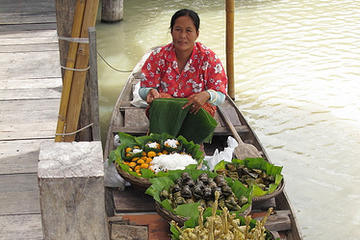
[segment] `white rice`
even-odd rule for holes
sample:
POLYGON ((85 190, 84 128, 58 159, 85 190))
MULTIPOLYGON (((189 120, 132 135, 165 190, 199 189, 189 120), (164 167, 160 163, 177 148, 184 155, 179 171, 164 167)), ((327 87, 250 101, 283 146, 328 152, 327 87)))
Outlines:
POLYGON ((133 149, 133 151, 131 152, 136 153, 134 154, 144 151, 142 149, 133 149))
POLYGON ((150 148, 157 148, 158 147, 158 143, 156 142, 152 142, 145 144, 150 148))
POLYGON ((152 161, 151 162, 151 167, 156 173, 160 171, 175 170, 181 170, 185 169, 185 167, 191 164, 197 164, 197 161, 192 158, 191 156, 186 154, 173 153, 171 154, 163 154, 159 156, 154 157, 152 161))
POLYGON ((172 148, 177 148, 178 144, 179 144, 178 140, 174 139, 167 139, 164 143, 164 145, 168 146, 172 148))

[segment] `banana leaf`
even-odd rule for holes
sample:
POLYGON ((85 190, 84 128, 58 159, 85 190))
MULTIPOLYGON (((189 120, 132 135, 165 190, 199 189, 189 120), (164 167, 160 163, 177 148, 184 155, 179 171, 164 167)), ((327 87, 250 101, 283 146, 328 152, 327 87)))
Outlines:
MULTIPOLYGON (((123 163, 124 160, 127 160, 125 149, 128 147, 139 146, 143 149, 145 144, 150 141, 156 141, 162 145, 165 140, 169 138, 174 138, 174 137, 166 133, 158 134, 151 134, 147 136, 141 136, 137 137, 121 132, 118 133, 120 144, 115 150, 110 152, 109 157, 109 161, 116 162, 120 167, 123 170, 134 176, 139 177, 135 172, 129 170, 129 166, 123 163)), ((187 139, 182 136, 176 138, 183 145, 181 150, 192 156, 192 158, 196 160, 199 164, 190 165, 186 168, 192 169, 196 169, 198 165, 202 164, 204 157, 204 153, 200 149, 200 145, 196 144, 192 141, 188 141, 187 139)), ((168 174, 165 172, 160 172, 156 174, 149 169, 141 169, 141 178, 152 178, 158 176, 165 176, 168 174)))
MULTIPOLYGON (((258 169, 262 170, 266 172, 266 174, 273 176, 275 179, 274 183, 273 183, 269 185, 269 189, 266 191, 262 190, 260 187, 255 184, 251 186, 252 190, 252 197, 257 197, 266 195, 274 192, 282 181, 283 177, 281 173, 283 167, 277 166, 266 161, 265 159, 261 158, 247 158, 243 160, 237 159, 232 159, 232 163, 242 165, 248 168, 253 169, 258 169)), ((214 171, 225 169, 225 165, 228 163, 224 161, 220 161, 214 168, 214 171)))
MULTIPOLYGON (((188 172, 192 179, 195 180, 203 173, 207 173, 209 177, 213 178, 217 176, 217 174, 213 172, 200 170, 196 169, 188 169, 183 170, 174 170, 168 171, 167 175, 163 177, 159 178, 153 178, 149 181, 153 184, 144 192, 153 197, 155 201, 159 202, 162 207, 175 214, 192 219, 194 219, 187 224, 191 225, 197 222, 198 212, 197 210, 198 202, 179 205, 174 210, 166 199, 161 202, 160 196, 163 189, 169 191, 170 187, 175 184, 175 180, 179 178, 183 172, 188 172)), ((243 205, 238 212, 241 213, 247 210, 251 205, 251 190, 242 185, 238 180, 233 180, 227 177, 226 180, 233 191, 236 197, 240 199, 241 196, 245 196, 248 200, 248 203, 243 205)))
POLYGON ((217 124, 216 120, 205 110, 201 109, 195 114, 189 113, 189 107, 182 109, 182 107, 186 104, 188 100, 183 98, 170 98, 162 99, 163 98, 154 100, 149 111, 150 115, 150 133, 166 133, 175 136, 183 135, 185 138, 198 144, 205 142, 210 142, 212 138, 213 132, 217 124))
POLYGON ((150 116, 149 114, 150 120, 150 132, 153 133, 159 133, 157 134, 165 133, 169 134, 173 136, 178 136, 184 120, 188 114, 189 108, 182 109, 183 105, 186 104, 187 100, 180 98, 160 98, 153 101, 149 110, 150 116))

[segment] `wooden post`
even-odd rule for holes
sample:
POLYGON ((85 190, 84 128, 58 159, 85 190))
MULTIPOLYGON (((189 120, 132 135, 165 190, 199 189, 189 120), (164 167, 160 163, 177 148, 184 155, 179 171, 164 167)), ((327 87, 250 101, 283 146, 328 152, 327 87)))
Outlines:
POLYGON ((101 139, 100 133, 99 110, 98 86, 97 61, 96 32, 95 27, 90 27, 89 30, 89 40, 90 56, 89 60, 90 72, 89 84, 90 94, 90 117, 91 121, 94 125, 92 127, 92 140, 95 141, 100 141, 101 139))
POLYGON ((123 0, 102 0, 102 6, 101 21, 104 22, 112 23, 121 21, 123 18, 123 0))
POLYGON ((38 178, 40 194, 40 202, 42 225, 44 240, 53 240, 84 239, 91 240, 102 239, 106 240, 109 239, 108 228, 105 211, 104 182, 104 173, 101 142, 74 142, 70 143, 64 142, 46 142, 41 145, 40 150, 38 168, 38 178))
POLYGON ((226 0, 226 67, 228 79, 228 92, 229 96, 233 99, 235 98, 234 79, 234 57, 233 53, 234 49, 234 0, 226 0))

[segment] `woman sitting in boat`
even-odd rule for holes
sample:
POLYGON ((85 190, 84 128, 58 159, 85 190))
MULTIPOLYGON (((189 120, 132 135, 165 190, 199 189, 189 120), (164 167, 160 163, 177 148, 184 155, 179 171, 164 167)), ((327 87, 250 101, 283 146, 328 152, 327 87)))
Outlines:
POLYGON ((190 112, 197 113, 202 108, 214 116, 216 110, 216 106, 224 102, 225 98, 227 83, 227 78, 221 62, 214 52, 199 42, 195 42, 199 35, 200 20, 197 13, 188 9, 183 9, 176 12, 171 19, 170 27, 172 38, 172 43, 168 44, 153 51, 144 64, 142 68, 142 77, 141 86, 139 90, 139 96, 149 104, 156 98, 187 98, 188 102, 182 107, 184 108, 191 106, 190 112))

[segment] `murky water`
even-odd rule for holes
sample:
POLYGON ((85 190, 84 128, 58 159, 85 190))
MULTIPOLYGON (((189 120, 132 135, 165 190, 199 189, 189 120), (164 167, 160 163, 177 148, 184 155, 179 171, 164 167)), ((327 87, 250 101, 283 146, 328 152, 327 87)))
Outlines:
MULTIPOLYGON (((304 239, 360 239, 360 177, 358 173, 360 169, 360 44, 360 1, 295 0, 271 1, 237 0, 235 18, 235 57, 236 103, 256 132, 273 162, 284 167, 286 190, 295 210, 304 239)), ((225 65, 225 20, 224 1, 200 1, 130 0, 125 2, 125 20, 117 24, 108 25, 97 23, 98 51, 115 67, 122 70, 131 70, 147 49, 154 46, 168 43, 171 39, 168 27, 171 15, 179 8, 192 8, 199 13, 201 20, 200 35, 199 40, 219 54, 225 65)), ((99 67, 101 110, 101 118, 104 134, 113 106, 129 73, 114 72, 99 59, 99 67)))

